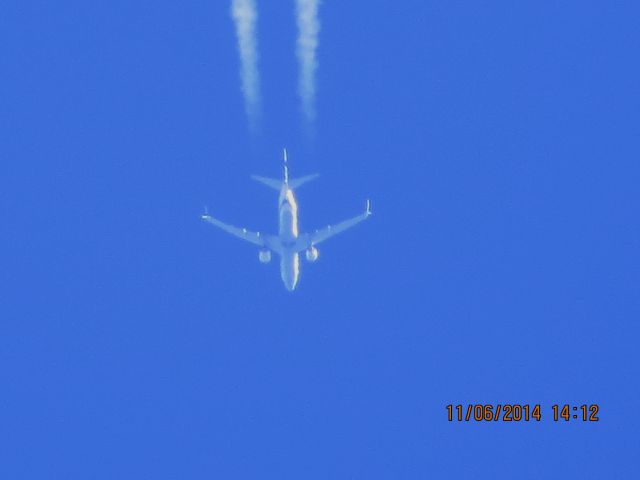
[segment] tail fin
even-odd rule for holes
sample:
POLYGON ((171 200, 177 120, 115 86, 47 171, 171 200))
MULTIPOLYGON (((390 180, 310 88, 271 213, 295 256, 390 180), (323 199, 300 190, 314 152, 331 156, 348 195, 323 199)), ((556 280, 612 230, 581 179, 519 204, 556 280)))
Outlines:
POLYGON ((269 187, 279 191, 284 184, 292 188, 297 188, 303 184, 320 176, 317 174, 308 175, 303 177, 293 179, 289 179, 288 162, 288 157, 286 147, 283 151, 283 173, 284 179, 280 180, 254 175, 250 176, 255 180, 269 187))
POLYGON ((288 157, 286 148, 283 148, 283 166, 284 182, 287 183, 289 182, 288 167, 288 157))
POLYGON ((285 183, 287 183, 289 187, 293 189, 299 187, 305 183, 314 179, 318 177, 318 174, 313 174, 298 178, 293 179, 289 179, 288 162, 288 157, 286 148, 283 149, 284 167, 284 173, 285 183))

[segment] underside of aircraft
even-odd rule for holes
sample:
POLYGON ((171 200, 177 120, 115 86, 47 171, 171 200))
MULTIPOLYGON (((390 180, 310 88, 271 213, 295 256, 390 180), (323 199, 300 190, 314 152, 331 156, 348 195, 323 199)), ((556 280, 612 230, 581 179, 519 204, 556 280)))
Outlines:
POLYGON ((202 220, 216 226, 230 234, 242 239, 259 247, 258 257, 261 263, 269 263, 272 258, 272 252, 277 254, 280 258, 280 267, 281 277, 287 290, 292 291, 296 288, 299 278, 299 254, 304 251, 306 260, 310 262, 315 262, 319 256, 318 244, 354 226, 372 215, 370 201, 366 200, 366 207, 364 212, 341 222, 307 233, 299 234, 298 229, 298 209, 294 189, 318 177, 317 173, 298 178, 289 178, 287 151, 284 149, 284 157, 283 176, 282 180, 253 175, 253 179, 279 192, 278 210, 279 230, 277 235, 265 234, 230 225, 209 215, 207 211, 201 216, 202 220))

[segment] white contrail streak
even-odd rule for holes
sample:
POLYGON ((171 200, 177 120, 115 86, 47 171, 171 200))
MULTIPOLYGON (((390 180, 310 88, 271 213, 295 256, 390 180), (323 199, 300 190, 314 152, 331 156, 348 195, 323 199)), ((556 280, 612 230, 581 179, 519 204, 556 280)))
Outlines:
POLYGON ((318 12, 319 0, 296 0, 296 9, 298 33, 296 51, 299 62, 299 93, 302 103, 302 109, 306 118, 309 122, 313 121, 315 117, 315 72, 317 68, 316 52, 318 44, 318 35, 320 27, 318 19, 318 12))
POLYGON ((260 113, 260 93, 258 68, 257 64, 258 60, 256 32, 257 11, 254 0, 232 0, 231 15, 235 24, 240 60, 241 87, 245 101, 245 106, 251 129, 256 128, 260 113))

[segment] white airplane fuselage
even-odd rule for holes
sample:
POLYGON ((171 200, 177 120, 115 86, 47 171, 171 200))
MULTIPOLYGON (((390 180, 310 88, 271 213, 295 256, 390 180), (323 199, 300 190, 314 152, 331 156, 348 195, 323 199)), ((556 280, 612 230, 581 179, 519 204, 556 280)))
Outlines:
POLYGON ((299 235, 298 224, 298 208, 294 193, 287 183, 284 183, 280 191, 279 198, 278 216, 279 220, 279 237, 281 245, 280 258, 280 268, 281 278, 287 290, 293 291, 298 283, 300 260, 298 252, 293 248, 299 235))

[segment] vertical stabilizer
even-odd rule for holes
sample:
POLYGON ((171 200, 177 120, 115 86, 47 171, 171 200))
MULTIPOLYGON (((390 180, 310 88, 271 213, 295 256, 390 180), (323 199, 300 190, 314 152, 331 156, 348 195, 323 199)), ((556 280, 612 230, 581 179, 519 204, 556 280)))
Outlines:
POLYGON ((284 164, 283 168, 284 178, 284 184, 288 184, 289 179, 288 170, 288 157, 286 148, 283 148, 283 156, 284 164))

